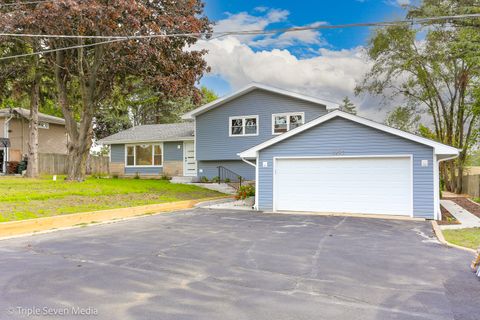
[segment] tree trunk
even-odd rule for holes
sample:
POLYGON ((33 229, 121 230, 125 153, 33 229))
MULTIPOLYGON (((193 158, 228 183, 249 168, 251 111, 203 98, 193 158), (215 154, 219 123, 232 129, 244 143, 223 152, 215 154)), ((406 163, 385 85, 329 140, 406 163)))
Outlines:
POLYGON ((38 169, 38 122, 39 102, 40 80, 40 76, 38 72, 36 72, 35 78, 31 87, 30 111, 29 128, 28 155, 28 162, 26 175, 30 178, 37 178, 39 174, 38 169))

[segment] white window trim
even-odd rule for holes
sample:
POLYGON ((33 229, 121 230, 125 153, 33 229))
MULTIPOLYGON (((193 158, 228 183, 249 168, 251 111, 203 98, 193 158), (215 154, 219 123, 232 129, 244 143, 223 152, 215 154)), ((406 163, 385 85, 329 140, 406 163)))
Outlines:
POLYGON ((245 116, 233 116, 229 117, 229 137, 243 137, 254 136, 258 136, 259 132, 259 116, 257 115, 249 115, 245 116), (254 134, 245 134, 245 119, 247 119, 248 118, 255 118, 256 120, 256 133, 254 134), (234 119, 242 119, 243 134, 233 135, 232 134, 232 120, 234 119))
POLYGON ((272 135, 279 135, 286 132, 283 132, 275 133, 275 117, 280 116, 287 116, 287 132, 290 131, 290 116, 299 115, 301 115, 303 120, 302 126, 304 123, 305 125, 305 113, 303 112, 290 112, 286 113, 280 113, 272 114, 272 135))
MULTIPOLYGON (((158 168, 163 167, 164 161, 164 144, 162 143, 138 143, 134 144, 125 144, 124 148, 124 152, 125 156, 124 157, 124 161, 125 167, 132 168, 158 168), (127 165, 127 157, 128 153, 127 152, 127 148, 133 146, 133 147, 137 146, 141 146, 139 145, 152 145, 152 165, 127 165), (154 165, 154 146, 159 146, 161 147, 162 155, 162 165, 154 165)), ((134 164, 136 164, 136 151, 134 147, 134 155, 133 153, 134 160, 134 164)))

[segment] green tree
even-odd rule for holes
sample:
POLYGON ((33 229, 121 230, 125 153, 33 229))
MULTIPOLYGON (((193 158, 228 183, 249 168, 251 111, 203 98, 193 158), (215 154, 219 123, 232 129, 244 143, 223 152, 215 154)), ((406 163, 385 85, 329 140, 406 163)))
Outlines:
MULTIPOLYGON (((159 37, 139 40, 134 39, 118 42, 105 43, 105 39, 93 38, 65 38, 54 37, 42 40, 42 50, 70 47, 76 47, 69 50, 59 50, 51 54, 44 54, 50 72, 54 75, 57 100, 66 122, 66 128, 69 139, 68 145, 69 167, 67 179, 77 181, 85 180, 86 162, 93 139, 93 125, 96 112, 112 93, 116 84, 123 84, 130 76, 142 80, 144 88, 148 86, 162 97, 162 101, 170 101, 190 94, 196 90, 195 85, 208 67, 203 59, 204 51, 184 50, 198 40, 194 37, 159 37)), ((4 30, 21 33, 37 28, 45 34, 55 35, 96 36, 145 35, 171 33, 200 33, 210 30, 210 22, 203 14, 203 3, 199 0, 182 0, 178 1, 160 0, 117 0, 114 4, 106 0, 75 1, 65 0, 58 0, 12 7, 11 11, 0 16, 4 30)))
POLYGON ((385 124, 392 127, 405 131, 416 134, 419 132, 419 122, 421 117, 416 111, 415 107, 403 106, 399 106, 394 109, 388 113, 385 120, 385 124))
POLYGON ((339 108, 339 110, 356 115, 357 113, 356 107, 354 103, 350 100, 348 96, 346 96, 342 101, 342 103, 339 108))
POLYGON ((217 94, 212 90, 204 86, 202 86, 200 90, 201 95, 202 97, 201 101, 201 105, 203 105, 211 102, 218 99, 219 98, 217 94))
MULTIPOLYGON (((408 25, 383 27, 376 30, 368 46, 368 54, 373 62, 373 66, 361 85, 357 89, 357 93, 365 91, 375 94, 383 94, 390 96, 402 95, 409 105, 415 105, 418 112, 426 112, 431 118, 433 136, 437 141, 460 148, 459 158, 441 166, 441 174, 448 190, 461 193, 463 169, 468 151, 478 140, 480 108, 480 34, 478 30, 480 23, 478 19, 465 19, 460 23, 430 24, 417 28, 408 25)), ((459 1, 449 0, 424 0, 419 7, 410 7, 408 17, 427 17, 474 12, 480 12, 478 1, 470 0, 459 1)))

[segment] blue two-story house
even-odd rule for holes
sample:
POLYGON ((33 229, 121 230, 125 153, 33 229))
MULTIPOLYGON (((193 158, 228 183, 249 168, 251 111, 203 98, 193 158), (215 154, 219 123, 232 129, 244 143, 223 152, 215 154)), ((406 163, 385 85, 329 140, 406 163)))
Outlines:
POLYGON ((454 158, 459 154, 457 149, 353 115, 338 111, 326 111, 338 107, 331 102, 259 84, 252 84, 241 90, 193 110, 182 116, 183 123, 136 126, 103 139, 99 142, 110 146, 110 169, 112 174, 123 175, 160 175, 190 177, 194 180, 203 177, 211 179, 219 175, 220 170, 238 175, 247 180, 255 180, 257 209, 275 211, 313 211, 399 215, 436 219, 440 218, 439 195, 439 162, 454 158))

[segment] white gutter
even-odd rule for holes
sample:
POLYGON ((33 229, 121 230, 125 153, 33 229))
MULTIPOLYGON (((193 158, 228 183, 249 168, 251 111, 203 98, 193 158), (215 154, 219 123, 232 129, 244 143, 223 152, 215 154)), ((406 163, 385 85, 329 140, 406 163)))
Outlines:
MULTIPOLYGON (((254 167, 255 169, 255 201, 254 206, 253 206, 255 210, 258 210, 258 198, 259 192, 258 185, 259 181, 258 176, 258 152, 255 160, 256 162, 255 164, 241 157, 241 160, 246 163, 254 167)), ((238 153, 237 155, 239 155, 238 153)))
MULTIPOLYGON (((436 160, 436 168, 434 168, 435 172, 434 173, 435 185, 434 189, 435 195, 434 193, 435 205, 435 212, 436 210, 435 218, 436 220, 440 220, 442 219, 442 215, 440 205, 440 181, 439 168, 440 162, 445 161, 452 160, 458 157, 458 153, 457 155, 452 156, 438 160, 436 160)), ((436 159, 436 154, 435 157, 436 159)))
POLYGON ((257 165, 243 158, 241 158, 242 161, 256 168, 257 166, 257 165))

